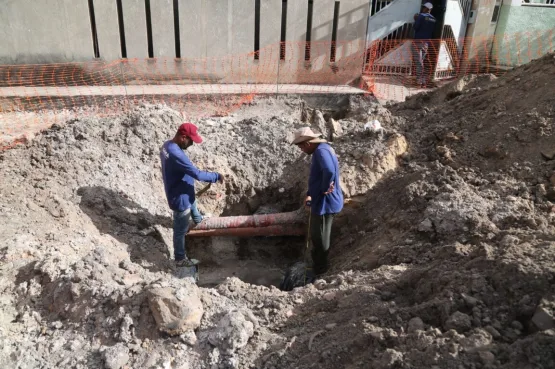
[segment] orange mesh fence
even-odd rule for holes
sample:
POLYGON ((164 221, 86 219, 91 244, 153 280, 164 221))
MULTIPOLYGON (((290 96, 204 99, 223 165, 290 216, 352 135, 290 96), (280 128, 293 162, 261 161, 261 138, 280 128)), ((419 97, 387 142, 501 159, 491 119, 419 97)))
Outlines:
POLYGON ((257 96, 271 94, 372 93, 381 99, 399 101, 420 90, 419 76, 425 75, 426 82, 436 83, 468 74, 483 73, 500 73, 508 68, 525 63, 555 49, 554 31, 530 32, 511 36, 457 39, 445 28, 443 40, 429 40, 419 74, 414 41, 405 38, 375 41, 366 46, 363 40, 343 42, 289 42, 267 46, 255 53, 198 59, 151 58, 147 59, 125 59, 109 62, 94 61, 81 63, 37 65, 0 65, 0 149, 10 147, 36 132, 57 123, 62 123, 70 119, 94 115, 103 117, 121 113, 133 106, 145 102, 166 104, 182 113, 184 117, 200 117, 229 114, 257 96))
POLYGON ((455 38, 450 27, 446 26, 443 30, 443 38, 439 40, 427 40, 420 43, 410 39, 384 40, 375 41, 370 44, 365 59, 364 78, 371 91, 380 99, 402 101, 409 95, 422 91, 422 81, 419 77, 424 76, 426 88, 440 85, 445 81, 471 74, 479 74, 490 73, 499 75, 514 67, 525 64, 555 50, 555 29, 550 29, 499 36, 464 38, 455 38), (425 56, 422 61, 421 75, 416 68, 420 60, 419 52, 423 43, 427 44, 425 56))

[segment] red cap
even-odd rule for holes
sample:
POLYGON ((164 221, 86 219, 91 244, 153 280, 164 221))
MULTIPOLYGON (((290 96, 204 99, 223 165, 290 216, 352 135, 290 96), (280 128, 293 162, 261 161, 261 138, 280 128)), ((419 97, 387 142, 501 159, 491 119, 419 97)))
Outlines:
POLYGON ((191 123, 183 123, 178 129, 178 133, 185 136, 189 137, 193 142, 198 144, 202 143, 202 137, 198 134, 198 130, 197 126, 191 123))

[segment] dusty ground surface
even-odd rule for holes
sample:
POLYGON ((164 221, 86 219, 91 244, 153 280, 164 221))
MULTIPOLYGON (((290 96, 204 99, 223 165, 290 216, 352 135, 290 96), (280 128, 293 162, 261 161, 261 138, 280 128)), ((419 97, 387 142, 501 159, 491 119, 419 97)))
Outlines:
POLYGON ((358 368, 508 368, 555 368, 554 294, 555 270, 555 137, 555 57, 550 55, 498 78, 471 78, 387 109, 367 100, 353 99, 339 108, 314 108, 297 98, 257 100, 228 117, 196 119, 207 142, 190 150, 191 157, 202 169, 222 171, 231 177, 225 185, 213 186, 200 200, 201 210, 223 215, 298 209, 304 188, 308 161, 288 144, 290 131, 309 123, 332 138, 342 166, 343 184, 348 198, 344 213, 337 219, 332 251, 332 271, 319 283, 285 293, 272 286, 279 271, 302 255, 303 239, 204 240, 190 243, 192 253, 205 263, 205 283, 214 287, 199 287, 172 276, 169 221, 159 171, 158 146, 173 134, 182 117, 166 106, 141 106, 116 119, 81 118, 47 130, 25 146, 1 153, 1 193, 0 366, 14 368, 358 368), (382 136, 365 131, 364 123, 378 118, 387 131, 382 136), (222 277, 233 271, 244 280, 222 277))

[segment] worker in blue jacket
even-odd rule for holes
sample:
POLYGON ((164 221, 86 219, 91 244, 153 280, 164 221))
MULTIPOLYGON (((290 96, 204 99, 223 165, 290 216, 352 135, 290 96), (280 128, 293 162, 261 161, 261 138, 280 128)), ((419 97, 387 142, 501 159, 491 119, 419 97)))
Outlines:
POLYGON ((202 138, 198 133, 198 127, 191 123, 182 123, 173 139, 165 142, 160 150, 161 166, 165 191, 169 207, 173 212, 173 244, 176 267, 189 267, 193 264, 187 257, 185 249, 185 234, 187 233, 192 215, 197 215, 194 182, 195 180, 212 183, 218 182, 223 183, 224 177, 218 173, 200 171, 183 152, 194 143, 201 144, 202 138))
POLYGON ((292 144, 296 145, 305 153, 312 156, 308 185, 308 189, 305 204, 311 208, 310 232, 312 243, 313 274, 317 277, 325 273, 329 268, 328 255, 330 244, 332 223, 335 215, 343 209, 343 193, 340 186, 340 171, 337 156, 333 149, 321 135, 312 131, 308 126, 296 131, 292 144))
POLYGON ((433 7, 431 3, 427 2, 422 5, 421 13, 415 14, 414 19, 415 19, 414 28, 414 40, 411 47, 413 59, 412 60, 416 67, 416 82, 419 87, 426 87, 428 83, 425 69, 425 63, 428 52, 430 41, 433 36, 434 29, 436 25, 436 20, 434 16, 430 14, 433 7))

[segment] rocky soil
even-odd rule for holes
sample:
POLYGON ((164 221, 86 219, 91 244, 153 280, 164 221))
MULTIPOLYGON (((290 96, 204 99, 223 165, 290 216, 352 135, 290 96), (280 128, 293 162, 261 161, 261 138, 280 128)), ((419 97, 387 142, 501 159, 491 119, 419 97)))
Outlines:
POLYGON ((310 124, 332 140, 342 167, 342 184, 347 196, 345 211, 337 218, 331 254, 332 270, 322 281, 290 292, 279 291, 268 278, 247 278, 240 269, 281 270, 301 256, 304 242, 298 239, 207 240, 188 242, 192 253, 203 261, 202 272, 219 270, 224 281, 214 279, 213 287, 203 287, 173 276, 171 260, 171 215, 164 202, 157 149, 165 139, 170 139, 183 117, 164 105, 142 105, 117 118, 81 118, 51 127, 25 145, 1 153, 0 228, 0 367, 13 368, 423 368, 486 369, 493 368, 555 368, 555 137, 555 57, 550 55, 500 77, 468 77, 449 86, 386 109, 368 98, 353 98, 341 107, 316 106, 294 97, 256 99, 230 116, 196 119, 206 142, 190 149, 191 158, 203 169, 220 171, 230 176, 226 184, 213 186, 200 200, 201 209, 219 216, 298 209, 306 181, 308 161, 289 143, 293 129, 310 124), (372 133, 363 126, 375 118, 385 127, 385 133, 372 133), (228 267, 234 263, 240 267, 235 278, 228 267))

